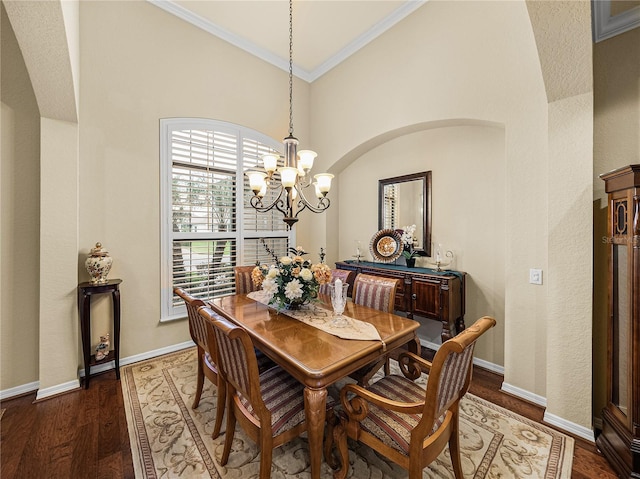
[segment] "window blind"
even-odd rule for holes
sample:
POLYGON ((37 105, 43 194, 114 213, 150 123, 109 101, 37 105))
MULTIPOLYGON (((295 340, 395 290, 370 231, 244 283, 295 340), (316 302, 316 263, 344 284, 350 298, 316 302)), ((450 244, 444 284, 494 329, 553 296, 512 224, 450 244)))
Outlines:
MULTIPOLYGON (((281 144, 252 130, 228 123, 201 119, 170 119, 161 121, 162 146, 161 159, 167 182, 163 189, 163 220, 162 282, 168 286, 162 292, 162 318, 170 318, 184 313, 183 301, 173 293, 173 287, 181 287, 197 298, 208 299, 236 292, 233 271, 235 265, 252 265, 257 261, 271 263, 273 254, 278 257, 286 254, 295 234, 287 229, 278 210, 260 213, 250 205, 251 192, 245 170, 261 166, 261 157, 268 153, 276 153, 281 144)), ((264 199, 265 204, 272 201, 276 191, 269 190, 264 199)))

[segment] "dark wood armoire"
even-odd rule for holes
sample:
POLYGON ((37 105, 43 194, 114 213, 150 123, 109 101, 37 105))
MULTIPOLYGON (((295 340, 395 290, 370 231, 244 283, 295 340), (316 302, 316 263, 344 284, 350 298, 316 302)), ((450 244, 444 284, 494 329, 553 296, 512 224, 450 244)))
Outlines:
POLYGON ((640 479, 640 164, 627 166, 602 175, 608 195, 608 231, 606 239, 608 246, 608 320, 607 399, 607 404, 602 413, 603 429, 597 440, 598 447, 621 477, 640 479))

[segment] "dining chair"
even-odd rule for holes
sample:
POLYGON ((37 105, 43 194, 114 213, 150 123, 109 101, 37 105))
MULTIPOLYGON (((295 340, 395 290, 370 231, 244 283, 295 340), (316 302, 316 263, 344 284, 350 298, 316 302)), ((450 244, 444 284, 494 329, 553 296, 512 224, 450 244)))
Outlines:
POLYGON ((215 342, 210 342, 207 333, 207 329, 205 321, 198 313, 199 308, 205 306, 205 302, 194 297, 181 288, 176 287, 173 292, 184 300, 188 315, 189 329, 191 337, 197 347, 198 364, 197 367, 197 381, 196 392, 192 406, 193 409, 197 408, 199 404, 204 384, 205 377, 211 381, 217 388, 217 399, 215 424, 212 436, 214 439, 219 435, 225 408, 225 385, 220 376, 218 368, 215 362, 215 342))
POLYGON ((234 271, 236 294, 246 294, 255 291, 259 289, 253 282, 251 277, 251 273, 255 267, 255 265, 251 266, 235 266, 234 271))
MULTIPOLYGON (((395 305, 395 298, 396 290, 400 281, 399 279, 384 277, 360 273, 355 278, 352 297, 354 303, 370 307, 381 311, 393 313, 395 305)), ((361 368, 350 375, 354 379, 362 386, 367 386, 375 373, 384 365, 388 365, 388 353, 379 359, 361 368)))
POLYGON ((343 284, 346 283, 350 285, 350 288, 352 288, 353 278, 355 275, 354 271, 338 269, 331 269, 331 279, 330 283, 326 283, 319 286, 319 294, 324 294, 328 296, 330 295, 330 286, 339 278, 343 284))
POLYGON ((430 362, 410 352, 402 352, 398 358, 402 375, 387 375, 367 388, 354 384, 348 384, 341 389, 339 406, 335 408, 336 416, 329 423, 328 443, 325 447, 325 456, 329 464, 336 469, 338 465, 332 455, 332 442, 336 442, 341 466, 334 474, 334 479, 344 479, 348 471, 348 457, 347 438, 361 442, 407 470, 409 479, 421 479, 423 469, 438 457, 448 443, 453 468, 456 479, 462 479, 459 437, 459 402, 468 390, 472 376, 473 352, 477 339, 496 324, 495 319, 485 316, 476 321, 473 325, 443 344, 430 362), (424 371, 428 373, 426 389, 414 382, 424 371))
MULTIPOLYGON (((249 335, 245 330, 219 315, 210 308, 204 307, 199 309, 199 314, 206 319, 213 331, 217 348, 217 358, 222 376, 227 385, 227 420, 224 446, 220 463, 224 466, 228 461, 234 436, 236 421, 240 423, 242 428, 259 446, 261 452, 259 478, 265 479, 270 477, 272 460, 272 450, 300 435, 307 430, 304 406, 304 386, 282 368, 277 365, 262 373, 258 371, 257 362, 252 341, 249 335)), ((327 397, 328 416, 332 417, 333 398, 327 397)))

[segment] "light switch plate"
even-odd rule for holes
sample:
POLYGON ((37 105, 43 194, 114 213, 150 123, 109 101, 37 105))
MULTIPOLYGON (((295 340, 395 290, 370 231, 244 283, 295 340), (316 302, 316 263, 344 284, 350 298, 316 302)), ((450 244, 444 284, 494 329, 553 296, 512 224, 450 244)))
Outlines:
POLYGON ((543 284, 542 279, 542 270, 540 269, 530 269, 530 272, 529 283, 538 285, 542 285, 543 284))

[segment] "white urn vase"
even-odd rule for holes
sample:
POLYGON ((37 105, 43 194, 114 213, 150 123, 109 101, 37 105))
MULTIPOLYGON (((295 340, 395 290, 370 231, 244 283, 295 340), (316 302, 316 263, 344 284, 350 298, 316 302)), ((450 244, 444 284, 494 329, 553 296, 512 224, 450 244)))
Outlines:
POLYGON ((85 266, 90 276, 90 282, 94 284, 102 284, 107 282, 107 277, 112 265, 112 259, 109 255, 108 251, 104 250, 100 242, 98 242, 92 249, 85 262, 85 266))

